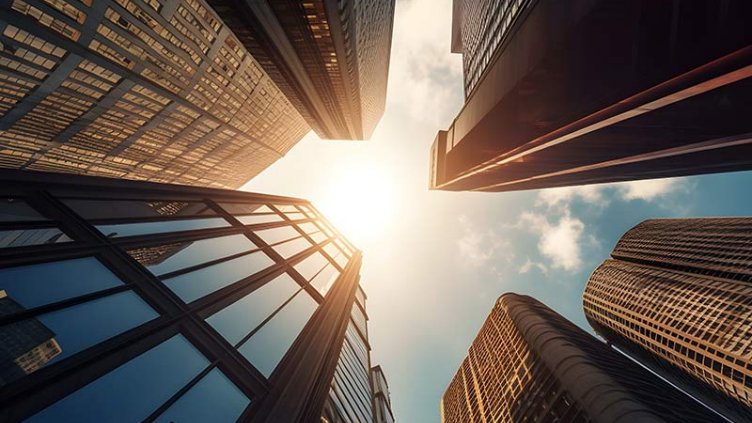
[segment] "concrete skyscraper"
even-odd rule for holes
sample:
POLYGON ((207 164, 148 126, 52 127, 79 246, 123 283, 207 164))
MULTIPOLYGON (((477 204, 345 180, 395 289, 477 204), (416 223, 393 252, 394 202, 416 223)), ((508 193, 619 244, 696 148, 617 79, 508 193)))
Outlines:
POLYGON ((608 260, 595 270, 587 284, 583 297, 585 314, 595 331, 616 347, 734 421, 752 421, 752 329, 749 325, 752 311, 752 218, 700 218, 696 219, 662 219, 645 221, 627 232, 620 240, 612 253, 613 260, 608 260))
POLYGON ((79 176, 0 169, 0 230, 25 233, 13 244, 0 247, 0 323, 1 357, 0 422, 122 421, 269 422, 315 421, 334 414, 343 422, 370 422, 374 418, 365 296, 359 284, 361 254, 306 200, 233 191, 79 176), (39 232, 64 236, 33 236, 39 232))
POLYGON ((730 0, 697 2, 580 0, 454 0, 451 51, 463 54, 466 103, 447 130, 438 132, 431 153, 430 188, 448 190, 507 191, 752 169, 752 102, 752 28, 747 19, 752 13, 752 1, 730 0))
POLYGON ((553 422, 709 422, 718 420, 717 415, 631 361, 531 297, 508 293, 500 297, 472 344, 466 357, 441 400, 442 423, 462 423, 478 421, 553 422))

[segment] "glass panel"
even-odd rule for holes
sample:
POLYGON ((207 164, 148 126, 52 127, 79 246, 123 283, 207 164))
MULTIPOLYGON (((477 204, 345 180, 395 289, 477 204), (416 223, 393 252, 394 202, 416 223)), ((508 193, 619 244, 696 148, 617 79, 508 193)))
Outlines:
POLYGON ((0 230, 0 248, 18 247, 32 245, 48 244, 72 241, 72 239, 67 236, 58 228, 41 228, 37 229, 24 229, 0 230))
POLYGON ((217 214, 205 204, 201 202, 169 201, 116 200, 63 199, 63 202, 81 216, 89 220, 156 217, 210 215, 217 214))
POLYGON ((365 308, 366 297, 365 293, 360 285, 358 285, 355 295, 357 301, 365 308))
POLYGON ((170 423, 191 422, 235 422, 250 403, 249 399, 218 369, 214 369, 205 376, 161 415, 157 418, 156 422, 170 423))
POLYGON ((321 231, 320 230, 316 225, 310 222, 306 223, 300 224, 298 224, 298 227, 308 234, 309 234, 321 231))
POLYGON ((178 335, 140 355, 38 413, 26 421, 31 422, 134 422, 143 420, 185 385, 209 364, 206 358, 200 353, 182 336, 178 335))
POLYGON ((234 345, 253 330, 296 292, 300 290, 300 286, 287 274, 283 274, 252 292, 243 298, 206 319, 208 323, 218 331, 230 344, 234 345))
POLYGON ((97 291, 122 285, 121 281, 93 256, 77 259, 62 261, 41 263, 30 265, 0 269, 0 290, 4 290, 8 296, 26 309, 59 301, 97 291))
POLYGON ((25 201, 18 199, 17 198, 5 198, 0 198, 0 221, 5 222, 39 221, 43 221, 48 220, 25 202, 25 201))
POLYGON ((271 215, 254 215, 238 216, 237 219, 242 223, 246 225, 265 223, 274 222, 283 220, 282 217, 276 214, 271 215))
POLYGON ((315 276, 313 280, 312 279, 311 284, 323 297, 329 291, 339 275, 339 272, 333 265, 329 264, 319 274, 315 276))
POLYGON ((275 212, 267 206, 262 204, 231 203, 220 203, 219 205, 227 212, 233 215, 238 215, 256 213, 271 213, 276 215, 276 212, 275 212))
POLYGON ((269 244, 273 244, 281 241, 288 240, 292 238, 301 236, 301 234, 291 226, 285 226, 264 230, 254 232, 265 241, 269 244))
POLYGON ((265 377, 269 377, 316 309, 318 305, 314 299, 304 291, 300 291, 296 296, 242 346, 238 349, 265 377))
POLYGON ((279 210, 283 212, 298 212, 298 209, 293 205, 281 205, 275 204, 274 206, 279 210))
POLYGON ((306 249, 311 247, 312 245, 309 241, 302 237, 280 244, 276 245, 272 248, 284 258, 288 258, 306 249))
POLYGON ((368 336, 367 329, 367 318, 359 307, 355 303, 353 306, 351 315, 355 324, 362 334, 366 337, 368 336))
POLYGON ((319 243, 319 244, 327 239, 327 237, 324 233, 319 231, 320 232, 313 233, 308 235, 315 241, 313 242, 319 243))
MULTIPOLYGON (((0 327, 0 339, 4 340, 0 346, 0 374, 5 383, 20 378, 60 359, 67 357, 157 317, 157 313, 153 310, 133 292, 125 292, 109 296, 0 327)), ((0 294, 0 315, 15 313, 24 309, 10 297, 0 294)))
POLYGON ((250 254, 168 279, 164 283, 184 301, 188 303, 258 272, 275 263, 267 255, 259 251, 250 254))
POLYGON ((298 220, 305 219, 308 217, 303 214, 304 213, 298 212, 291 213, 287 212, 289 213, 285 213, 286 217, 287 217, 291 220, 298 220))
POLYGON ((109 238, 162 233, 214 228, 231 226, 228 222, 222 218, 201 218, 199 219, 171 220, 106 225, 96 225, 96 228, 103 234, 109 238))
POLYGON ((310 281, 312 277, 316 275, 329 261, 322 256, 319 252, 316 252, 299 263, 294 266, 294 267, 305 279, 310 281))
POLYGON ((169 244, 152 247, 141 248, 127 251, 129 254, 156 275, 162 275, 173 271, 259 248, 242 234, 169 244))

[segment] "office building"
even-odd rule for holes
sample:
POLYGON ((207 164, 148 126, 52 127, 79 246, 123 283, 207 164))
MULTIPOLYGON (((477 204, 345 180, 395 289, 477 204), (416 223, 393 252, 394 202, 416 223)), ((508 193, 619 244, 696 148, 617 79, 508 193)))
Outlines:
POLYGON ((0 337, 3 341, 1 369, 9 367, 20 354, 53 339, 57 351, 8 379, 4 373, 0 393, 0 421, 233 421, 254 422, 319 421, 334 390, 342 407, 359 407, 366 417, 372 416, 370 380, 370 346, 367 340, 365 295, 359 285, 361 255, 307 200, 208 188, 14 170, 0 170, 0 236, 8 230, 30 234, 0 249, 0 289, 7 295, 0 302, 0 337), (6 355, 9 336, 26 346, 6 355), (8 298, 16 305, 7 308, 8 298))
POLYGON ((461 365, 445 392, 441 402, 442 423, 460 423, 481 421, 538 422, 717 422, 718 416, 689 397, 669 385, 576 326, 546 306, 531 297, 508 293, 500 297, 480 330, 461 365))
POLYGON ((387 381, 381 366, 376 366, 371 369, 371 375, 374 400, 374 423, 394 423, 395 421, 392 411, 390 395, 387 381))
POLYGON ((227 188, 237 188, 281 157, 309 131, 308 125, 258 62, 204 0, 158 1, 107 0, 93 2, 89 0, 29 1, 15 0, 4 3, 0 17, 0 167, 83 174, 227 188))
POLYGON ((595 270, 587 284, 583 298, 585 315, 595 331, 614 346, 734 421, 752 421, 752 330, 750 324, 752 307, 752 218, 702 218, 698 219, 661 219, 645 221, 627 232, 616 245, 612 257, 595 270))
POLYGON ((431 151, 430 188, 457 191, 511 191, 752 169, 752 104, 747 100, 752 94, 752 27, 746 22, 752 13, 752 3, 745 0, 695 2, 579 0, 454 0, 451 51, 463 54, 465 104, 447 130, 438 132, 431 151))
POLYGON ((230 0, 207 0, 244 44, 309 124, 321 138, 336 139, 368 139, 384 111, 395 4, 394 0, 265 0, 242 2, 230 0))

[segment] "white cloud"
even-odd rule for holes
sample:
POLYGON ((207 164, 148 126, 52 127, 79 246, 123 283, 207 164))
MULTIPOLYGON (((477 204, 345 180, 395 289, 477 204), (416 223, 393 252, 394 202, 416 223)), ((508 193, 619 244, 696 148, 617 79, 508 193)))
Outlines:
POLYGON ((551 261, 551 267, 572 271, 578 270, 582 264, 582 255, 580 241, 585 228, 584 222, 571 216, 568 209, 561 218, 552 223, 542 214, 530 212, 523 213, 520 218, 520 226, 526 228, 539 236, 538 249, 540 253, 551 261))
POLYGON ((548 269, 544 263, 532 261, 529 257, 520 267, 517 271, 521 274, 525 274, 529 272, 535 268, 542 272, 542 273, 546 274, 548 273, 548 269))
MULTIPOLYGON (((508 261, 512 260, 511 249, 505 248, 510 246, 502 240, 496 233, 491 230, 482 231, 476 228, 468 218, 464 215, 457 218, 462 230, 462 235, 457 244, 460 256, 463 260, 463 263, 467 263, 474 267, 480 267, 494 260, 496 253, 503 248, 509 253, 504 257, 508 261)), ((492 270, 497 269, 493 265, 492 270)))
POLYGON ((585 185, 583 186, 563 187, 547 189, 540 191, 538 197, 538 204, 542 204, 549 207, 562 206, 578 198, 585 202, 597 205, 605 205, 607 202, 603 194, 603 185, 585 185))
POLYGON ((633 181, 614 184, 622 199, 626 201, 639 200, 648 201, 652 201, 672 193, 686 188, 683 178, 665 178, 667 179, 643 180, 633 181))

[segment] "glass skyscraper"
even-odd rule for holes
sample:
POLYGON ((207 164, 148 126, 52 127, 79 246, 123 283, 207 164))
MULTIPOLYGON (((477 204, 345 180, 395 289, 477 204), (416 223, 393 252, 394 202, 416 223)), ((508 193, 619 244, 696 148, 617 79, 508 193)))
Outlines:
POLYGON ((583 297, 585 314, 595 331, 617 348, 733 420, 739 422, 752 420, 752 330, 749 325, 752 307, 752 218, 699 218, 695 219, 659 219, 645 221, 627 232, 616 245, 612 257, 595 270, 587 284, 583 297))
POLYGON ((508 293, 500 297, 480 330, 461 365, 445 392, 441 402, 442 423, 491 422, 538 422, 542 423, 591 422, 689 422, 704 423, 717 421, 720 417, 576 326, 546 306, 531 297, 508 293))
POLYGON ((430 188, 457 191, 510 191, 752 169, 752 120, 752 107, 746 99, 752 95, 752 29, 745 18, 752 13, 752 3, 746 0, 690 3, 641 0, 615 2, 607 0, 454 0, 451 51, 463 54, 465 104, 448 129, 437 133, 431 152, 430 188))
POLYGON ((0 421, 58 422, 63 421, 233 421, 256 422, 318 421, 327 410, 346 416, 342 421, 360 422, 373 420, 370 351, 367 330, 366 297, 359 284, 361 255, 307 200, 233 191, 72 175, 0 170, 0 360, 0 421))

